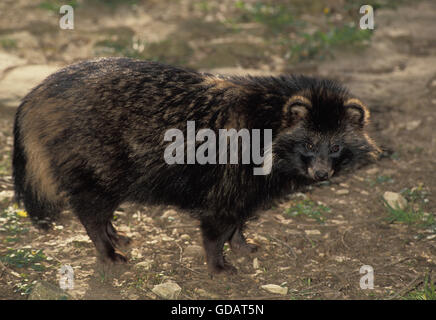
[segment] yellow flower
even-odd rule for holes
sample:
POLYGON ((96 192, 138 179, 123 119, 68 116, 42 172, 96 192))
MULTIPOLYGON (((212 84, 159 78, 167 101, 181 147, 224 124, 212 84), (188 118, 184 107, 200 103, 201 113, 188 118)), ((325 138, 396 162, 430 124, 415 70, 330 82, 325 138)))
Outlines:
POLYGON ((324 14, 328 14, 330 12, 330 8, 326 7, 323 9, 324 14))
POLYGON ((17 215, 21 217, 27 217, 27 212, 23 210, 21 210, 17 212, 17 215))

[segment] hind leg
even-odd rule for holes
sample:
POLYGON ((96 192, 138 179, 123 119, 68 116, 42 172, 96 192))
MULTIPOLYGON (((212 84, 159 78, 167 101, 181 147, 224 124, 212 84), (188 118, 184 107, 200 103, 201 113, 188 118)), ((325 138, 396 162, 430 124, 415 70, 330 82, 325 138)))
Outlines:
POLYGON ((231 222, 217 221, 209 216, 207 219, 201 219, 201 227, 204 247, 206 254, 207 263, 209 270, 213 273, 224 273, 235 274, 238 270, 234 267, 225 260, 223 253, 223 247, 225 243, 235 231, 235 225, 231 222))
POLYGON ((23 199, 24 206, 33 224, 40 229, 47 230, 51 228, 53 222, 58 218, 59 214, 62 210, 62 206, 60 202, 49 201, 38 195, 29 187, 27 187, 24 192, 22 201, 23 199))
POLYGON ((123 247, 127 246, 131 243, 131 239, 126 235, 122 232, 117 231, 111 222, 109 221, 107 224, 107 232, 111 240, 116 246, 120 246, 123 247))
POLYGON ((127 260, 126 256, 116 248, 116 244, 114 240, 116 232, 111 223, 112 215, 118 205, 119 204, 107 199, 110 197, 103 199, 97 195, 92 196, 90 193, 80 196, 76 196, 71 202, 74 211, 85 228, 90 238, 93 242, 101 258, 114 262, 126 262, 127 260), (113 228, 109 227, 110 224, 113 228))
POLYGON ((107 226, 110 222, 110 218, 104 221, 95 221, 94 219, 90 219, 89 216, 79 215, 80 220, 84 226, 89 236, 93 242, 99 255, 105 260, 108 260, 114 262, 127 262, 127 257, 121 251, 116 248, 116 244, 113 240, 108 231, 108 227, 107 226))

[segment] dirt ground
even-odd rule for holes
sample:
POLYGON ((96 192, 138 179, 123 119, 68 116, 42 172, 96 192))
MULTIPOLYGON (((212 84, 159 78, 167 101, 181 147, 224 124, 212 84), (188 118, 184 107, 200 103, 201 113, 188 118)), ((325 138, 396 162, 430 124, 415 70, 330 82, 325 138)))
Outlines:
MULTIPOLYGON (((60 266, 70 264, 74 271, 74 288, 67 291, 70 299, 162 299, 152 291, 155 285, 172 280, 182 288, 179 299, 436 299, 434 286, 436 266, 436 111, 436 3, 432 1, 406 2, 395 8, 382 8, 376 11, 374 33, 366 46, 355 50, 335 50, 333 58, 290 61, 270 43, 254 22, 237 23, 238 33, 227 23, 216 23, 225 19, 232 2, 178 1, 173 6, 164 1, 149 1, 131 6, 106 7, 96 15, 78 2, 74 31, 59 31, 57 14, 51 11, 48 0, 38 7, 30 1, 14 0, 0 3, 0 115, 0 299, 28 299, 38 282, 58 285, 60 266), (198 222, 173 207, 146 207, 127 203, 116 212, 115 226, 135 240, 128 251, 129 263, 123 266, 104 265, 97 261, 95 249, 78 220, 68 211, 50 232, 44 233, 32 227, 23 210, 13 206, 10 163, 13 119, 18 100, 29 88, 20 79, 32 82, 32 70, 47 72, 72 62, 100 55, 133 55, 139 53, 139 58, 151 58, 213 72, 228 73, 276 74, 282 72, 300 72, 338 79, 369 105, 372 118, 370 133, 385 151, 381 160, 376 163, 289 196, 260 214, 258 219, 249 223, 246 235, 261 246, 260 251, 248 257, 237 256, 226 247, 226 257, 240 271, 234 276, 209 276, 202 251, 198 222), (409 201, 405 210, 390 210, 382 200, 386 191, 400 193, 409 201), (370 265, 374 271, 374 289, 360 288, 360 267, 370 265), (271 293, 260 287, 271 283, 288 289, 286 294, 271 293), (135 40, 128 51, 122 45, 125 38, 135 40)), ((313 12, 334 10, 333 1, 327 1, 312 8, 313 12)))

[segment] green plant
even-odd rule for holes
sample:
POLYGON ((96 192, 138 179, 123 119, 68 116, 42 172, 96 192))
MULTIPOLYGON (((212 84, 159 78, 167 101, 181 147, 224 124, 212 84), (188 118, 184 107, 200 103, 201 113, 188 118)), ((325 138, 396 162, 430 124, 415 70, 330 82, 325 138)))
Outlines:
MULTIPOLYGON (((365 0, 364 4, 372 6, 374 10, 376 10, 382 8, 389 8, 393 9, 397 8, 397 6, 405 2, 405 0, 365 0)), ((356 11, 361 7, 363 3, 362 2, 361 0, 346 0, 344 7, 346 9, 356 11)))
POLYGON ((1 47, 6 50, 11 50, 16 48, 17 46, 16 40, 15 39, 3 38, 1 39, 0 40, 0 47, 1 47))
POLYGON ((302 22, 296 20, 289 6, 281 4, 268 4, 261 2, 257 2, 254 4, 249 4, 240 0, 235 2, 235 7, 239 10, 240 15, 237 21, 242 22, 256 22, 262 24, 271 31, 275 33, 282 32, 289 27, 297 25, 302 22))
POLYGON ((401 194, 408 200, 413 202, 417 202, 417 201, 423 204, 427 202, 428 202, 428 197, 430 193, 424 186, 423 184, 420 184, 416 187, 411 188, 406 188, 400 191, 401 194))
POLYGON ((373 179, 366 179, 366 180, 370 187, 374 187, 375 185, 388 183, 391 184, 395 181, 394 180, 391 176, 380 175, 373 179))
POLYGON ((399 152, 395 152, 391 154, 390 157, 392 160, 399 160, 400 158, 400 154, 399 152))
POLYGON ((392 208, 383 198, 383 201, 388 211, 388 215, 387 220, 391 223, 396 222, 400 223, 404 223, 408 225, 412 225, 420 227, 429 227, 435 225, 435 220, 434 215, 424 211, 423 205, 424 201, 423 194, 415 189, 414 191, 407 189, 406 188, 403 192, 406 196, 408 203, 405 208, 392 208))
POLYGON ((33 288, 37 282, 37 280, 32 281, 32 282, 28 279, 26 274, 21 274, 22 280, 18 283, 15 285, 15 289, 14 291, 19 293, 22 295, 28 295, 32 292, 33 288))
POLYGON ((401 193, 407 200, 409 202, 405 208, 392 208, 383 198, 383 201, 388 211, 388 215, 387 220, 391 223, 395 222, 408 224, 409 225, 414 225, 420 227, 426 227, 433 226, 436 224, 434 215, 430 213, 424 211, 424 207, 427 201, 428 201, 427 197, 429 194, 428 190, 422 185, 420 185, 411 189, 407 188, 402 190, 401 193))
POLYGON ((389 217, 387 219, 389 223, 397 222, 400 223, 404 223, 409 225, 413 225, 418 224, 421 226, 428 226, 433 224, 435 219, 430 215, 425 215, 424 212, 411 210, 410 208, 403 209, 393 208, 385 201, 384 201, 389 213, 389 217))
POLYGON ((212 9, 211 2, 207 0, 200 0, 194 4, 198 9, 205 12, 209 12, 213 10, 212 9))
POLYGON ((42 250, 34 250, 29 248, 15 249, 10 248, 4 256, 0 257, 0 261, 14 267, 21 268, 26 268, 30 267, 32 269, 36 271, 41 271, 45 270, 45 266, 40 263, 47 259, 42 250))
POLYGON ((387 183, 393 183, 394 181, 392 177, 390 176, 379 175, 376 179, 376 183, 380 184, 387 183))
POLYGON ((112 9, 114 9, 119 6, 124 5, 133 6, 131 5, 136 5, 138 2, 138 0, 87 0, 85 1, 89 4, 99 5, 103 5, 108 7, 112 9))
POLYGON ((296 43, 290 45, 288 56, 293 61, 299 61, 316 58, 325 59, 333 56, 332 50, 338 47, 355 47, 364 46, 370 38, 372 34, 371 30, 363 30, 353 24, 350 24, 339 27, 334 26, 325 32, 320 30, 318 30, 311 34, 302 32, 298 34, 299 39, 297 39, 296 43))
POLYGON ((324 214, 331 212, 330 208, 326 206, 321 204, 317 204, 311 200, 305 199, 297 202, 292 207, 285 209, 285 214, 295 217, 303 215, 313 219, 320 223, 324 223, 325 219, 324 214))
POLYGON ((407 296, 403 299, 410 300, 436 300, 436 286, 431 280, 429 275, 428 274, 425 278, 424 283, 422 289, 418 289, 411 292, 407 294, 407 296))
POLYGON ((26 233, 30 230, 28 227, 29 223, 27 219, 23 221, 23 218, 27 217, 27 213, 24 211, 19 209, 17 205, 13 205, 15 206, 10 206, 2 212, 1 216, 0 233, 4 233, 8 236, 2 241, 7 243, 14 242, 18 242, 21 235, 26 233))
POLYGON ((142 52, 145 45, 139 41, 135 40, 131 37, 128 38, 124 37, 119 37, 116 36, 100 41, 95 44, 97 54, 104 54, 115 55, 133 58, 143 58, 142 52))
POLYGON ((69 5, 74 8, 74 9, 78 7, 78 1, 76 0, 65 1, 49 0, 44 0, 37 5, 38 8, 49 11, 59 14, 61 6, 65 5, 69 5))

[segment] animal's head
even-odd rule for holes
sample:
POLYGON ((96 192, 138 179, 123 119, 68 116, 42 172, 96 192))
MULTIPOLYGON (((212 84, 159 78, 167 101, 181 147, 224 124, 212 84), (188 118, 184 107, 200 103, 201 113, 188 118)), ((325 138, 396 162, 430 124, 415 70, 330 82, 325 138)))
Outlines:
POLYGON ((334 82, 322 79, 307 89, 301 90, 296 94, 291 96, 283 106, 281 130, 274 140, 273 147, 274 166, 282 172, 305 177, 317 181, 327 180, 342 169, 354 163, 376 159, 380 150, 369 137, 365 130, 369 120, 370 114, 366 106, 359 100, 349 95, 347 91, 334 82))

